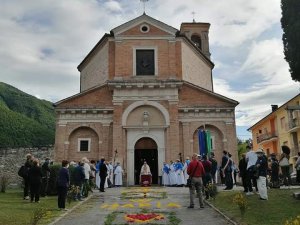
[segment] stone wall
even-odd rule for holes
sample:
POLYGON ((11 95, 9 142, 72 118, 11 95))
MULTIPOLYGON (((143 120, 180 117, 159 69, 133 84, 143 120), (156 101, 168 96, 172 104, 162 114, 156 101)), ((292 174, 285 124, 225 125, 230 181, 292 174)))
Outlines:
POLYGON ((54 146, 47 146, 49 147, 31 148, 22 148, 10 149, 12 148, 4 149, 0 149, 0 176, 5 175, 9 176, 10 186, 17 186, 21 184, 22 180, 17 174, 18 170, 25 161, 25 156, 29 153, 33 155, 34 157, 39 159, 42 164, 47 156, 51 159, 53 159, 54 150, 54 146))

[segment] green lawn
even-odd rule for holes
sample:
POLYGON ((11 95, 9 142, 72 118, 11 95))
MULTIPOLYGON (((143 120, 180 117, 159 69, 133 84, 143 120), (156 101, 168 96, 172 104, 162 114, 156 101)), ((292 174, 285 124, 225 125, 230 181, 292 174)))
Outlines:
POLYGON ((259 200, 259 195, 245 196, 247 200, 247 207, 243 219, 238 206, 233 203, 233 197, 239 192, 220 192, 217 196, 215 200, 209 201, 222 212, 235 221, 239 224, 248 225, 282 225, 288 219, 294 218, 300 215, 300 200, 297 200, 292 197, 293 192, 299 192, 300 189, 297 190, 293 189, 288 190, 276 189, 269 189, 268 192, 269 200, 265 201, 259 200))
MULTIPOLYGON (((58 216, 64 212, 59 211, 57 207, 57 196, 53 196, 44 198, 40 198, 40 203, 30 203, 30 200, 23 200, 23 194, 22 190, 18 189, 19 190, 9 190, 5 193, 0 193, 0 225, 32 225, 31 220, 35 212, 40 209, 44 209, 47 210, 47 215, 37 224, 47 224, 51 222, 58 216)), ((67 202, 65 207, 70 208, 76 204, 75 202, 72 202, 70 206, 67 202)))

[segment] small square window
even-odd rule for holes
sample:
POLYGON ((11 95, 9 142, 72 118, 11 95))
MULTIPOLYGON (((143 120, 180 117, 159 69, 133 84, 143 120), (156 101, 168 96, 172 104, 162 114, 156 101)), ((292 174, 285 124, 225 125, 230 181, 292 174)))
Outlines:
POLYGON ((89 152, 90 150, 90 146, 91 140, 89 139, 78 139, 78 151, 81 152, 89 152))
POLYGON ((84 141, 80 141, 80 151, 88 151, 89 143, 89 141, 85 140, 84 141))

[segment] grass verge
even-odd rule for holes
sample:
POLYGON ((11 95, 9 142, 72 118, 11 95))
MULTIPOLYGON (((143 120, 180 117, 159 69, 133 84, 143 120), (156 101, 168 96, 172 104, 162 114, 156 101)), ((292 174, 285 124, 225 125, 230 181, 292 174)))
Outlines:
POLYGON ((300 215, 299 207, 300 201, 293 198, 292 196, 294 192, 299 192, 300 189, 269 189, 268 191, 269 201, 259 200, 259 195, 254 194, 250 196, 246 196, 247 204, 245 212, 243 217, 239 208, 233 201, 234 196, 239 192, 234 191, 226 192, 220 192, 215 200, 209 202, 230 218, 235 221, 239 224, 244 225, 280 225, 284 224, 289 219, 294 218, 300 215))
MULTIPOLYGON (((30 203, 30 200, 23 200, 23 194, 22 190, 18 189, 10 189, 5 193, 0 193, 0 225, 29 225, 33 224, 34 217, 42 217, 37 224, 43 225, 51 222, 57 217, 64 212, 59 211, 57 207, 57 196, 53 196, 42 198, 40 198, 40 203, 30 203)), ((70 206, 67 202, 66 207, 70 208, 76 204, 75 202, 72 202, 70 206)))

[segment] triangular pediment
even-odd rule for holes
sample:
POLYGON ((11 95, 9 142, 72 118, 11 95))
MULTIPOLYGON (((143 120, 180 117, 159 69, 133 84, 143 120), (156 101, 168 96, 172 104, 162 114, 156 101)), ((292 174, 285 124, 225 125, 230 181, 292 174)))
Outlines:
POLYGON ((179 94, 179 106, 182 107, 194 107, 198 106, 205 107, 233 107, 238 106, 239 102, 216 93, 192 84, 188 82, 184 82, 179 94))
POLYGON ((155 34, 158 35, 168 35, 173 36, 175 37, 178 30, 164 23, 149 16, 145 14, 142 15, 117 27, 111 30, 115 37, 117 36, 130 35, 140 35, 144 33, 140 31, 140 26, 144 24, 149 26, 149 32, 146 34, 151 35, 155 34))
POLYGON ((56 108, 56 109, 63 108, 75 108, 73 109, 80 108, 103 108, 112 107, 112 94, 107 85, 108 84, 104 84, 90 89, 77 94, 62 100, 54 104, 56 108))

